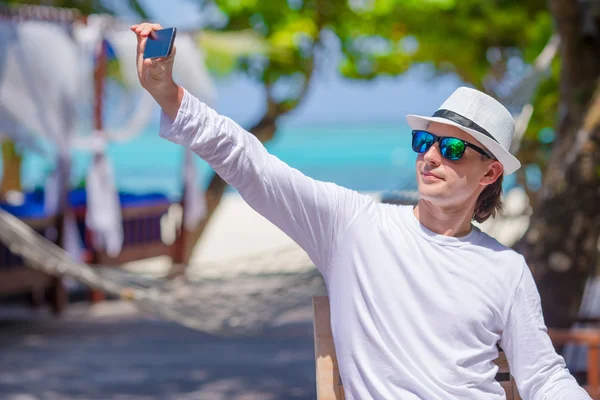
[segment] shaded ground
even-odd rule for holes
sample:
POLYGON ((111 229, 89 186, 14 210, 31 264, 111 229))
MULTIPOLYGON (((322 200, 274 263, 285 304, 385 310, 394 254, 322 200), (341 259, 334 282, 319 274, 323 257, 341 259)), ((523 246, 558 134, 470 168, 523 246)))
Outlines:
POLYGON ((108 301, 98 305, 72 304, 64 316, 57 320, 43 311, 34 312, 26 308, 9 306, 0 308, 0 399, 12 400, 55 399, 203 399, 211 400, 232 399, 238 400, 315 399, 314 354, 310 304, 286 316, 277 326, 256 337, 240 339, 228 339, 211 336, 141 314, 132 306, 122 302, 108 301))
MULTIPOLYGON (((258 335, 241 339, 227 339, 204 334, 139 312, 132 304, 116 301, 107 301, 94 306, 80 302, 70 304, 65 315, 57 320, 44 310, 33 311, 23 306, 0 305, 0 400, 37 400, 92 399, 147 400, 152 399, 181 400, 312 400, 316 398, 311 304, 309 299, 297 310, 280 316, 276 326, 258 335)), ((600 280, 594 280, 582 307, 586 315, 600 315, 600 280)), ((571 346, 564 352, 571 371, 583 371, 587 365, 587 353, 584 348, 571 346)))

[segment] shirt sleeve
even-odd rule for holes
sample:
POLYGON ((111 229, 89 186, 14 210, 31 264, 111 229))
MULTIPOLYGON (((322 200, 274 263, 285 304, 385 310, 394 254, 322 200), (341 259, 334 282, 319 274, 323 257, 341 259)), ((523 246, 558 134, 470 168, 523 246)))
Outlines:
POLYGON ((251 207, 277 226, 303 248, 321 272, 325 271, 341 236, 361 208, 373 203, 372 197, 330 183, 313 180, 270 154, 259 140, 230 119, 220 115, 186 91, 174 122, 162 112, 160 127, 160 137, 189 148, 208 163, 228 184, 234 187, 251 207))
POLYGON ((516 381, 518 390, 523 399, 540 400, 588 400, 592 398, 577 383, 566 367, 564 359, 556 353, 548 334, 543 317, 539 293, 530 270, 523 259, 523 270, 521 278, 516 290, 501 339, 501 345, 507 356, 511 372, 516 381))

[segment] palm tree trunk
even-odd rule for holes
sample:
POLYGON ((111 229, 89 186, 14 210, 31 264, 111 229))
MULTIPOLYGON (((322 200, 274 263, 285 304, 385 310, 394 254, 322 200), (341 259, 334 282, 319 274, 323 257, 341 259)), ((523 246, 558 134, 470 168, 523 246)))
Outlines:
POLYGON ((2 143, 3 175, 0 190, 0 198, 4 198, 7 192, 12 191, 21 191, 21 155, 17 153, 14 142, 7 140, 2 143))
POLYGON ((560 55, 562 64, 559 94, 559 104, 556 141, 544 175, 544 180, 527 233, 515 246, 526 258, 536 279, 541 298, 546 322, 549 327, 566 328, 571 326, 579 311, 586 281, 594 273, 598 260, 598 242, 600 235, 600 24, 600 9, 591 2, 582 2, 575 0, 551 0, 550 7, 561 41, 560 55))

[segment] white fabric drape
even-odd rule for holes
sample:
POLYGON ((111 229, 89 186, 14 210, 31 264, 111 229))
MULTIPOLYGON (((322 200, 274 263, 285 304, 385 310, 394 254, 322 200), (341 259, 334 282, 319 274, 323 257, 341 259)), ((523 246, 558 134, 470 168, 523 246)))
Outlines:
MULTIPOLYGON (((41 137, 53 144, 57 169, 48 179, 46 194, 47 213, 59 212, 60 187, 67 187, 70 174, 71 155, 74 150, 89 151, 95 155, 86 179, 87 207, 86 225, 94 234, 95 246, 114 256, 120 252, 123 238, 121 211, 112 167, 105 154, 106 142, 129 140, 140 134, 149 123, 156 105, 153 99, 139 85, 136 67, 136 39, 126 25, 119 25, 114 19, 104 16, 89 16, 87 24, 73 23, 71 34, 65 25, 47 22, 29 21, 14 23, 7 21, 0 22, 0 67, 2 74, 0 81, 0 131, 34 149, 35 137, 41 137), (124 80, 123 107, 130 107, 131 113, 127 120, 117 126, 111 121, 105 121, 102 133, 93 131, 91 121, 94 92, 94 61, 105 37, 119 60, 124 80)), ((178 51, 174 72, 176 79, 192 93, 210 105, 214 103, 215 90, 205 65, 203 56, 192 35, 180 33, 176 40, 178 51)), ((192 229, 203 219, 206 212, 205 196, 200 189, 192 156, 188 153, 183 162, 185 187, 185 229, 192 229)), ((70 227, 65 226, 64 233, 76 232, 75 221, 68 212, 66 218, 70 227)), ((70 253, 77 256, 80 244, 70 244, 70 253)), ((65 241, 76 243, 76 234, 65 241)))
MULTIPOLYGON (((95 131, 87 137, 88 145, 79 147, 80 150, 88 148, 94 155, 92 163, 86 177, 86 226, 92 233, 92 246, 98 250, 103 250, 110 256, 116 257, 120 252, 123 244, 123 233, 121 209, 112 166, 106 156, 105 151, 107 137, 105 133, 95 131)), ((103 41, 110 22, 109 18, 102 16, 90 16, 86 25, 75 25, 74 30, 74 35, 82 54, 82 71, 85 75, 83 79, 90 89, 94 87, 94 61, 103 50, 103 41)), ((90 107, 93 103, 94 94, 92 90, 88 96, 90 107)), ((79 144, 79 140, 73 144, 79 144)))
MULTIPOLYGON (((73 79, 77 72, 77 48, 64 26, 40 21, 30 21, 18 23, 3 21, 0 26, 3 78, 0 82, 0 114, 7 115, 10 124, 17 124, 28 132, 47 138, 56 146, 57 169, 54 179, 55 183, 50 185, 46 195, 48 202, 56 207, 62 207, 66 202, 59 202, 60 188, 67 187, 70 174, 70 141, 75 134, 76 124, 77 80, 73 79)), ((66 212, 63 242, 63 247, 79 260, 81 246, 79 242, 73 215, 66 212)))
POLYGON ((30 21, 17 24, 6 22, 0 23, 1 30, 3 79, 0 83, 0 105, 19 124, 29 131, 51 139, 57 146, 57 150, 68 154, 69 141, 74 132, 76 118, 75 107, 77 99, 77 81, 71 78, 77 74, 77 48, 63 26, 39 21, 30 21))
POLYGON ((123 233, 121 209, 112 166, 104 153, 97 153, 94 157, 93 167, 89 171, 87 175, 87 203, 86 226, 94 232, 92 245, 98 249, 103 249, 109 255, 114 257, 120 253, 123 243, 123 233))
MULTIPOLYGON (((0 105, 0 141, 3 140, 9 139, 21 147, 26 148, 33 152, 47 156, 47 152, 36 140, 34 135, 27 131, 15 121, 14 116, 8 113, 9 112, 0 105)), ((0 42, 2 39, 0 36, 0 42)), ((0 69, 2 68, 0 64, 0 69)))

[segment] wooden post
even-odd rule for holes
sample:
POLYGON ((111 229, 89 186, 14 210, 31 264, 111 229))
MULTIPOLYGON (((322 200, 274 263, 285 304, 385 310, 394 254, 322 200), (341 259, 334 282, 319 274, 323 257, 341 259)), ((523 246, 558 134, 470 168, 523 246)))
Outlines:
POLYGON ((50 288, 50 305, 53 312, 58 317, 65 309, 68 302, 68 293, 62 280, 60 277, 54 277, 52 280, 52 284, 50 288))
POLYGON ((593 345, 588 348, 588 386, 596 389, 597 391, 600 386, 599 364, 600 362, 600 349, 597 345, 593 345))
MULTIPOLYGON (((107 50, 107 44, 103 37, 99 53, 96 62, 94 73, 94 87, 95 91, 94 104, 94 127, 97 132, 101 132, 103 128, 103 106, 104 82, 108 67, 107 50)), ((96 289, 91 289, 91 300, 93 304, 107 299, 105 293, 96 289)), ((92 249, 92 263, 98 263, 98 252, 92 249)), ((95 159, 101 156, 97 154, 94 154, 94 159, 95 159)))
POLYGON ((555 347, 561 346, 570 343, 586 346, 588 351, 587 380, 587 385, 584 387, 594 399, 600 399, 600 369, 600 329, 591 327, 589 328, 581 328, 565 329, 549 328, 548 333, 555 347))

